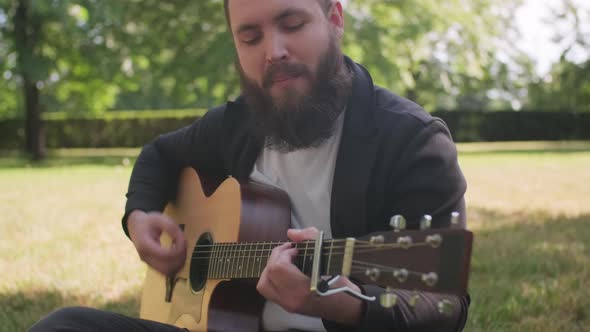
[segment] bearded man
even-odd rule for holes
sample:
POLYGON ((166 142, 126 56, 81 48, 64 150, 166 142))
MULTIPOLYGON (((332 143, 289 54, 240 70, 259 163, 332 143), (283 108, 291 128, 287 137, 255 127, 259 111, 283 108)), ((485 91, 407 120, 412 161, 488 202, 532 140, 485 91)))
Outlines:
MULTIPOLYGON (((296 242, 313 238, 319 229, 332 238, 357 237, 371 232, 387 230, 391 215, 404 215, 410 228, 417 228, 421 215, 433 215, 433 227, 449 227, 451 212, 458 211, 463 218, 459 222, 464 226, 466 182, 458 165, 456 151, 448 130, 442 121, 432 117, 417 105, 375 85, 368 72, 343 54, 340 47, 344 31, 344 18, 341 2, 332 0, 225 0, 225 11, 237 54, 236 65, 240 76, 242 95, 235 101, 213 109, 192 125, 159 137, 144 147, 137 161, 130 181, 123 227, 135 245, 142 260, 165 275, 173 273, 183 265, 187 246, 185 237, 172 220, 161 212, 166 203, 174 197, 180 170, 190 166, 203 173, 220 178, 231 176, 240 180, 256 180, 282 189, 288 194, 292 207, 290 240, 296 242), (161 247, 158 237, 164 232, 169 233, 175 245, 171 248, 161 247)), ((274 248, 257 285, 258 292, 266 299, 261 328, 268 331, 461 331, 465 324, 469 303, 468 297, 451 296, 452 312, 442 315, 436 306, 442 296, 428 293, 419 293, 417 302, 411 304, 414 292, 395 291, 399 301, 393 309, 386 309, 374 302, 367 302, 344 293, 321 297, 309 291, 310 279, 295 267, 292 262, 297 250, 286 244, 274 248)), ((67 308, 53 313, 33 327, 31 331, 62 331, 115 330, 138 331, 183 331, 176 327, 91 309, 67 308)), ((385 290, 375 286, 359 284, 342 277, 335 286, 346 287, 360 294, 379 296, 385 290)))

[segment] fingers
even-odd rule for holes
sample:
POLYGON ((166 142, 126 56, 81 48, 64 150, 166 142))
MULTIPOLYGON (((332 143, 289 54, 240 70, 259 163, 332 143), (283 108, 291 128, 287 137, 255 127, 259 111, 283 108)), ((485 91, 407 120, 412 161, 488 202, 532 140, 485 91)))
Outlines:
POLYGON ((183 233, 175 222, 167 216, 159 213, 138 214, 133 223, 133 235, 132 239, 135 246, 141 259, 153 268, 166 275, 169 275, 181 268, 184 263, 186 256, 186 239, 183 233), (172 241, 169 247, 162 246, 160 239, 162 233, 168 234, 172 241))
POLYGON ((318 228, 312 227, 308 227, 310 228, 298 229, 289 229, 287 233, 288 238, 292 241, 295 242, 301 242, 307 240, 315 240, 319 232, 318 228))
POLYGON ((309 278, 302 273, 292 262, 298 251, 291 243, 287 243, 273 249, 266 266, 262 273, 257 285, 257 291, 267 299, 280 305, 287 310, 291 312, 296 312, 300 310, 304 303, 309 293, 309 278))

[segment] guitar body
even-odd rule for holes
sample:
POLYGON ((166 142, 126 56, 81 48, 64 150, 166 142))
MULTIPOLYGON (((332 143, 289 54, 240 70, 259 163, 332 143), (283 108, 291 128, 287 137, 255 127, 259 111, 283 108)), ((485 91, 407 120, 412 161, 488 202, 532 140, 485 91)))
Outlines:
MULTIPOLYGON (((232 242, 278 241, 286 240, 287 230, 290 226, 290 209, 289 200, 284 192, 270 187, 255 183, 241 184, 234 178, 228 178, 217 187, 211 195, 207 196, 203 187, 203 183, 195 171, 191 167, 182 172, 176 201, 168 205, 164 211, 184 230, 187 241, 187 257, 184 265, 175 276, 168 278, 148 267, 141 303, 140 317, 185 328, 191 331, 261 331, 261 316, 264 300, 255 290, 256 280, 206 280, 200 287, 191 282, 191 262, 199 262, 193 259, 193 251, 196 245, 205 239, 213 243, 232 242)), ((170 239, 164 234, 161 240, 164 246, 170 246, 170 239)))

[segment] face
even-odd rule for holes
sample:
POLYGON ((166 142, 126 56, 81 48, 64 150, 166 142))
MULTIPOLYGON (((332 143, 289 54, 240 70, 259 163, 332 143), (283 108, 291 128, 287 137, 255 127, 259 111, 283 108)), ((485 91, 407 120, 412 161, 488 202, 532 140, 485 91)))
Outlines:
POLYGON ((228 9, 232 32, 241 70, 246 77, 267 91, 277 102, 289 95, 304 95, 309 93, 322 57, 327 51, 331 39, 335 38, 339 41, 342 35, 343 24, 341 4, 335 3, 327 16, 319 0, 230 0, 228 9))
POLYGON ((342 8, 339 2, 334 3, 327 15, 318 0, 230 0, 228 6, 231 26, 238 55, 237 64, 240 75, 243 95, 254 114, 259 134, 265 137, 268 145, 286 151, 318 145, 332 134, 333 125, 347 102, 351 84, 351 76, 343 61, 343 55, 340 49, 340 41, 342 34, 342 8))

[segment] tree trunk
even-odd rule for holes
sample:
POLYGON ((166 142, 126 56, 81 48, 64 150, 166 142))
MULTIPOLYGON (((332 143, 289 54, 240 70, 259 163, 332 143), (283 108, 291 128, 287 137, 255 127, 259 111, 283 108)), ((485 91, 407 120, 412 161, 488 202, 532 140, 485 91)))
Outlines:
POLYGON ((41 106, 39 100, 39 91, 35 84, 29 80, 24 80, 23 89, 24 89, 26 114, 25 123, 26 149, 31 156, 33 160, 42 160, 45 156, 45 145, 44 134, 41 117, 41 106))
POLYGON ((25 107, 25 120, 26 150, 34 160, 40 160, 44 158, 45 154, 45 147, 41 116, 40 93, 31 71, 32 66, 35 56, 35 41, 38 34, 37 25, 29 21, 29 12, 30 0, 19 0, 14 18, 15 36, 15 43, 18 61, 19 70, 23 81, 23 88, 25 107))

